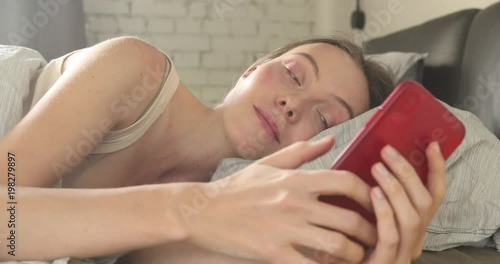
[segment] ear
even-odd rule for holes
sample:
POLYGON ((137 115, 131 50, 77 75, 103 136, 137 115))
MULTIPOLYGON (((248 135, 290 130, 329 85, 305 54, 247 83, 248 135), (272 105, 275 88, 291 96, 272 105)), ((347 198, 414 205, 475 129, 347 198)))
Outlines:
POLYGON ((251 68, 246 71, 241 77, 242 79, 246 79, 247 77, 251 75, 252 71, 253 73, 257 67, 258 66, 255 66, 251 68))

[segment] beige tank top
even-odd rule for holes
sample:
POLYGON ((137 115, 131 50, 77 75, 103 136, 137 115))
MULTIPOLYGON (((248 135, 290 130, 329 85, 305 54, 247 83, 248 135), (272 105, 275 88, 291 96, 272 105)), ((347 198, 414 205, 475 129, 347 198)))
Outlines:
MULTIPOLYGON (((164 54, 167 61, 169 61, 170 68, 163 81, 161 88, 141 116, 131 125, 122 129, 109 131, 100 143, 94 147, 90 154, 75 168, 66 176, 78 175, 92 164, 93 158, 98 159, 106 154, 121 150, 129 146, 138 140, 164 111, 166 107, 176 90, 179 84, 179 78, 172 62, 168 55, 164 54)), ((44 67, 37 80, 33 93, 33 97, 30 109, 31 110, 36 104, 48 91, 62 74, 62 65, 65 59, 79 50, 77 50, 51 61, 44 67)), ((61 179, 53 188, 61 188, 63 184, 61 179)))
MULTIPOLYGON (((101 154, 114 152, 123 149, 137 141, 141 137, 164 110, 177 88, 179 83, 179 79, 171 59, 165 54, 166 59, 169 61, 170 67, 168 74, 164 74, 165 78, 161 88, 147 108, 137 121, 128 127, 118 130, 109 131, 100 143, 92 150, 91 154, 101 154)), ((30 109, 31 110, 62 74, 62 65, 65 59, 77 51, 74 51, 59 58, 50 61, 42 71, 36 82, 32 103, 30 109)))

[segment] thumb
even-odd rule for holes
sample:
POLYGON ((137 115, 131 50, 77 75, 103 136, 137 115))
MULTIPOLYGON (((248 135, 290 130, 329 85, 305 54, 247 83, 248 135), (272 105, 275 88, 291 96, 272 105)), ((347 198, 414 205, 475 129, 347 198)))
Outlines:
POLYGON ((302 165, 303 163, 311 161, 321 156, 331 149, 335 141, 334 136, 327 136, 318 141, 312 142, 297 142, 277 152, 267 156, 261 159, 256 162, 257 164, 273 166, 274 167, 284 169, 294 169, 302 165))

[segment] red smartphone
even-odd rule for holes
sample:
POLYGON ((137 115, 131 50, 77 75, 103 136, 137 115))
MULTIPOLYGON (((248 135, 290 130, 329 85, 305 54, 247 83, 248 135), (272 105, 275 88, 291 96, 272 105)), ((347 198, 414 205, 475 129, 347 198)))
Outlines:
MULTIPOLYGON (((407 81, 399 84, 377 110, 333 163, 330 169, 341 170, 346 170, 354 173, 371 186, 377 185, 371 174, 371 167, 378 162, 383 162, 380 153, 382 148, 388 144, 393 147, 410 162, 420 177, 423 183, 426 184, 428 171, 427 162, 425 151, 428 145, 433 141, 438 141, 444 158, 447 159, 463 140, 465 133, 465 129, 461 121, 457 118, 430 93, 418 83, 411 81, 407 81)), ((356 202, 344 196, 320 196, 318 200, 337 206, 356 211, 372 223, 376 223, 375 215, 369 212, 356 202)))

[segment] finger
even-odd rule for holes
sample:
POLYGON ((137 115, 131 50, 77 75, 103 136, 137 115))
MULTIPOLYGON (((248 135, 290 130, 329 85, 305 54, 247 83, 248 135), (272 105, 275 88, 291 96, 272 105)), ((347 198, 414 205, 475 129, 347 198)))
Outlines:
POLYGON ((382 158, 386 163, 389 168, 402 185, 410 200, 413 205, 418 211, 421 214, 427 212, 432 201, 432 197, 422 182, 419 176, 416 172, 414 168, 407 159, 397 152, 394 148, 387 144, 383 149, 381 154, 382 158))
POLYGON ((406 222, 411 221, 419 217, 408 196, 404 187, 392 173, 380 162, 378 162, 372 167, 371 172, 378 184, 382 189, 384 193, 388 198, 388 200, 394 210, 399 223, 399 224, 403 224, 406 222))
MULTIPOLYGON (((309 223, 335 230, 347 235, 368 246, 375 246, 377 239, 377 235, 375 227, 371 224, 363 217, 359 213, 339 207, 320 202, 314 201, 306 205, 310 212, 307 219, 309 223)), ((369 196, 368 192, 367 196, 369 196)))
POLYGON ((409 199, 403 186, 385 167, 380 161, 372 167, 372 173, 378 184, 386 196, 387 200, 391 206, 397 220, 397 224, 401 242, 399 250, 399 256, 409 257, 413 248, 413 242, 419 234, 421 222, 423 216, 419 215, 409 199))
POLYGON ((375 213, 377 220, 378 241, 374 251, 370 256, 368 263, 395 263, 398 250, 399 236, 395 221, 393 212, 387 200, 379 187, 375 187, 371 193, 371 198, 374 204, 375 213))
POLYGON ((332 170, 318 170, 316 171, 306 171, 300 176, 299 180, 304 182, 304 187, 308 192, 313 194, 316 197, 322 195, 342 195, 350 198, 357 202, 364 208, 370 212, 373 212, 372 204, 369 197, 370 190, 370 186, 355 174, 348 171, 332 170))
MULTIPOLYGON (((427 214, 425 216, 423 229, 431 220, 431 218, 437 210, 445 195, 446 189, 446 169, 445 160, 440 151, 438 142, 433 142, 427 147, 426 152, 429 171, 427 184, 427 188, 432 198, 426 204, 427 210, 427 214)), ((417 238, 418 243, 416 244, 412 253, 412 259, 415 259, 422 254, 422 250, 425 233, 423 230, 417 238)))
POLYGON ((317 255, 322 251, 331 255, 336 258, 342 259, 346 261, 358 263, 363 259, 364 250, 362 246, 352 241, 343 234, 338 232, 331 231, 326 229, 314 226, 310 226, 305 229, 301 229, 296 232, 295 239, 296 243, 314 250, 317 255))
POLYGON ((427 185, 427 187, 434 201, 435 210, 444 197, 446 190, 446 167, 445 160, 440 150, 438 142, 434 142, 430 144, 426 150, 427 160, 428 158, 429 175, 427 185))
POLYGON ((326 153, 333 145, 335 140, 332 136, 328 136, 318 141, 312 142, 297 142, 281 150, 263 158, 257 161, 256 163, 259 164, 267 165, 283 169, 294 169, 302 165, 303 163, 311 161, 326 153))

